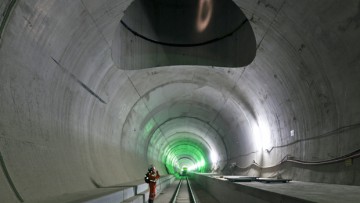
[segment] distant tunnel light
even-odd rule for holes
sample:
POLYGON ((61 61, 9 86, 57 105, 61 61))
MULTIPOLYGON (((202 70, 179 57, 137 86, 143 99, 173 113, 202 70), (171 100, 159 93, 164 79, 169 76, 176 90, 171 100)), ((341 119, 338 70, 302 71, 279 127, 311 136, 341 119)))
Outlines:
POLYGON ((290 131, 290 135, 292 138, 295 134, 295 131, 293 130, 290 131))
POLYGON ((188 168, 188 171, 200 170, 200 168, 205 166, 205 161, 203 160, 199 161, 201 162, 197 162, 197 163, 193 165, 188 168))

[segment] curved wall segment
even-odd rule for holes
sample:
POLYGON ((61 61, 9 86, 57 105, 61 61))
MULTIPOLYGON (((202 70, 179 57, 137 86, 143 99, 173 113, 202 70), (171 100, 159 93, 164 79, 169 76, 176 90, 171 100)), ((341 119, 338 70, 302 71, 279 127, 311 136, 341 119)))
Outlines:
POLYGON ((229 46, 214 44, 207 48, 220 57, 214 59, 196 47, 192 51, 180 52, 170 47, 154 47, 149 41, 141 40, 128 30, 120 29, 120 21, 132 0, 110 0, 102 1, 84 0, 64 1, 34 0, 16 2, 8 16, 1 36, 0 55, 0 177, 0 202, 39 201, 68 194, 119 184, 141 179, 149 164, 154 163, 162 175, 190 164, 194 164, 204 171, 216 170, 220 172, 243 175, 276 176, 305 181, 359 185, 358 161, 360 119, 359 70, 359 57, 358 1, 276 1, 235 0, 234 2, 246 15, 249 32, 253 32, 256 43, 256 57, 251 59, 255 52, 231 52, 231 46, 238 46, 248 39, 234 35, 227 37, 229 46), (250 58, 242 68, 238 67, 247 53, 250 58), (211 166, 213 160, 218 163, 218 169, 211 166), (343 162, 351 155, 350 165, 343 162), (222 68, 213 66, 233 66, 238 68, 222 68), (145 67, 150 69, 129 70, 145 67), (225 56, 217 53, 230 53, 225 56))

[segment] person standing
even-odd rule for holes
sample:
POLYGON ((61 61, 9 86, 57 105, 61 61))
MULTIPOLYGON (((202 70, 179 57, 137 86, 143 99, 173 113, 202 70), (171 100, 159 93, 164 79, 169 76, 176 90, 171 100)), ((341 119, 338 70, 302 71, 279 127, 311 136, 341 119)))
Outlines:
POLYGON ((149 169, 148 167, 148 174, 147 172, 146 176, 149 180, 149 183, 148 181, 150 191, 149 198, 149 203, 153 203, 156 195, 156 183, 157 181, 160 177, 159 173, 153 165, 150 165, 149 169))

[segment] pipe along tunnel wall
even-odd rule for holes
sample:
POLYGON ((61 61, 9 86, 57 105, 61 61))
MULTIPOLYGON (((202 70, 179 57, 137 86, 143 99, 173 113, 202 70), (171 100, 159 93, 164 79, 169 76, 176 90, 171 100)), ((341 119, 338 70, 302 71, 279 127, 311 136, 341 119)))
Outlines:
MULTIPOLYGON (((154 163, 162 175, 174 171, 186 165, 202 171, 222 171, 227 174, 235 174, 290 178, 297 180, 339 184, 360 185, 359 167, 360 129, 360 80, 359 1, 351 0, 346 2, 332 0, 310 1, 277 0, 269 1, 236 0, 232 2, 246 18, 247 27, 224 37, 209 44, 200 45, 195 49, 158 44, 145 39, 124 28, 120 22, 132 0, 108 0, 104 1, 84 0, 65 1, 37 0, 25 1, 17 0, 0 3, 1 13, 6 14, 1 18, 0 77, 0 202, 35 201, 92 189, 98 186, 109 186, 141 179, 149 163, 154 163), (233 61, 211 58, 218 50, 231 54, 233 61), (244 31, 254 37, 254 44, 246 48, 242 47, 247 40, 241 37, 244 31), (255 45, 256 56, 249 54, 255 45)), ((211 19, 221 21, 222 16, 211 19)))

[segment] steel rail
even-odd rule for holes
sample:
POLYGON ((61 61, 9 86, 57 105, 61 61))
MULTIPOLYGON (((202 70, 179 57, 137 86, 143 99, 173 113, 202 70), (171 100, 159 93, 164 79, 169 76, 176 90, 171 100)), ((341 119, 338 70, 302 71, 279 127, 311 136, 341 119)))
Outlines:
POLYGON ((189 182, 188 177, 186 177, 188 188, 189 193, 190 197, 190 202, 192 203, 196 203, 196 200, 190 184, 190 180, 189 182))
POLYGON ((170 202, 172 203, 176 203, 176 199, 178 195, 182 182, 182 178, 179 182, 179 183, 175 192, 170 202))

